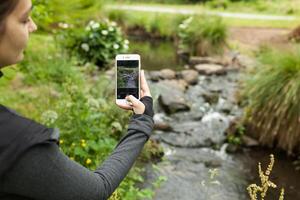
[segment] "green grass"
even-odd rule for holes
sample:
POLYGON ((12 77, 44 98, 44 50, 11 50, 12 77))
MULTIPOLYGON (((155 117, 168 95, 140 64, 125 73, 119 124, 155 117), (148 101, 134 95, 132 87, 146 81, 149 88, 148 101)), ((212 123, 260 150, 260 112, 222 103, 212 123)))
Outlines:
POLYGON ((247 106, 248 114, 247 118, 253 128, 252 134, 256 135, 263 144, 280 147, 290 153, 295 150, 299 150, 300 138, 300 126, 299 122, 300 112, 300 94, 300 50, 298 46, 293 48, 285 49, 281 49, 263 48, 257 55, 261 64, 253 73, 249 74, 244 91, 244 94, 247 100, 247 106))
POLYGON ((171 7, 176 8, 184 8, 196 10, 203 9, 207 10, 235 12, 256 13, 263 14, 284 15, 296 15, 300 16, 300 0, 261 0, 241 1, 219 0, 214 0, 204 3, 186 4, 187 1, 177 0, 164 1, 158 0, 143 1, 137 0, 113 0, 106 3, 111 3, 118 4, 116 3, 139 5, 155 5, 171 7))

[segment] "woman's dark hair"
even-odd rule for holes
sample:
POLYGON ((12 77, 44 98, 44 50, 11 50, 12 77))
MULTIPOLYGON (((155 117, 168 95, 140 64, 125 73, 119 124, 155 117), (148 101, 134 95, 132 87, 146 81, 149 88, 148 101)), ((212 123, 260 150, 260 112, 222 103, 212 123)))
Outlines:
POLYGON ((1 36, 5 30, 5 20, 10 13, 14 10, 17 5, 19 1, 20 0, 0 0, 0 38, 1 36))

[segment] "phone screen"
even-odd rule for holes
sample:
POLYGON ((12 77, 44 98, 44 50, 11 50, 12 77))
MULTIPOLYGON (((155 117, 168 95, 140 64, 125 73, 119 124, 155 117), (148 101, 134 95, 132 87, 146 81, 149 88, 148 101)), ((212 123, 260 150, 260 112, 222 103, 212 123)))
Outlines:
POLYGON ((139 60, 117 60, 117 99, 124 99, 128 95, 132 95, 139 99, 139 60))

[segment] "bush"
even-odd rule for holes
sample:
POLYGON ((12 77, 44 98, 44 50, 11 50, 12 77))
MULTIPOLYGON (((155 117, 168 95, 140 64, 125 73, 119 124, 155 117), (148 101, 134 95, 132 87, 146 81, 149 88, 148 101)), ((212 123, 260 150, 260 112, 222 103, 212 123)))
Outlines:
POLYGON ((128 49, 129 41, 125 39, 120 29, 115 22, 111 22, 106 20, 100 22, 90 21, 88 25, 84 29, 68 28, 68 26, 58 34, 57 39, 68 51, 72 55, 78 56, 82 63, 92 62, 102 68, 107 67, 117 54, 121 53, 125 53, 128 49))
POLYGON ((55 40, 50 36, 37 35, 33 35, 27 48, 25 52, 25 59, 20 65, 20 70, 26 74, 23 81, 28 85, 36 85, 52 83, 59 85, 66 82, 67 78, 77 81, 81 80, 80 76, 81 74, 77 72, 79 70, 72 66, 76 65, 76 60, 67 58, 61 51, 63 51, 55 46, 55 40))
POLYGON ((298 48, 291 50, 274 50, 267 48, 259 52, 259 58, 261 65, 254 73, 249 75, 249 79, 246 83, 244 91, 244 94, 247 100, 247 120, 252 128, 251 133, 258 137, 260 142, 266 145, 279 147, 291 153, 295 150, 299 150, 300 138, 300 124, 299 120, 300 100, 300 49, 298 48))
POLYGON ((224 45, 225 45, 227 36, 227 28, 220 17, 204 16, 198 16, 196 17, 190 17, 185 20, 179 25, 179 29, 178 34, 180 42, 179 48, 184 51, 188 51, 192 55, 206 56, 210 54, 217 53, 222 53, 224 45))

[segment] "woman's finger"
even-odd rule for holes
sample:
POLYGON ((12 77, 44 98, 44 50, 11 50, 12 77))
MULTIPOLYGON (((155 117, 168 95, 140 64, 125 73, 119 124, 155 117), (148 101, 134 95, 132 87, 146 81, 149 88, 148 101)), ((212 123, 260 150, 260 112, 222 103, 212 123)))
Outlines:
POLYGON ((141 90, 143 91, 143 95, 146 96, 151 96, 151 93, 148 85, 146 80, 144 70, 142 70, 141 73, 141 90))
POLYGON ((134 113, 139 114, 143 114, 145 110, 145 105, 139 100, 132 95, 126 97, 127 101, 131 102, 132 104, 132 106, 134 113))
POLYGON ((132 106, 130 106, 130 105, 117 102, 116 104, 121 108, 127 110, 132 110, 132 106))
POLYGON ((140 105, 141 102, 136 98, 132 95, 130 95, 126 97, 126 100, 130 102, 131 104, 132 102, 132 107, 136 107, 140 105))

